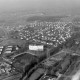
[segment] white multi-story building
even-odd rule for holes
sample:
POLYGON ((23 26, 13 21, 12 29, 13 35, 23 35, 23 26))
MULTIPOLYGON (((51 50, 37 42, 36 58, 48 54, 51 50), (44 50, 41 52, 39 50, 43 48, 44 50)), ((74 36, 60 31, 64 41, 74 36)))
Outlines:
POLYGON ((43 51, 44 50, 44 46, 42 45, 29 45, 29 50, 38 51, 43 51))

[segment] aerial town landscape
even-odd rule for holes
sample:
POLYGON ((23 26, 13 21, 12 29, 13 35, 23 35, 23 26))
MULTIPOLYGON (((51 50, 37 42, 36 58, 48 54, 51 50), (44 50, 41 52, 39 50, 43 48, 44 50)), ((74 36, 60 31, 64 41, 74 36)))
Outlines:
MULTIPOLYGON (((40 2, 40 0, 33 0, 35 1, 30 0, 30 3, 28 0, 20 0, 19 2, 21 1, 21 3, 15 2, 12 0, 12 2, 8 1, 10 6, 8 7, 7 6, 6 9, 6 11, 0 12, 0 80, 80 80, 80 13, 78 12, 80 8, 80 6, 78 10, 79 1, 77 0, 78 1, 73 0, 73 3, 70 2, 65 0, 67 2, 65 2, 62 0, 60 4, 57 2, 60 0, 54 1, 50 0, 44 1, 46 0, 40 2), (70 13, 68 14, 65 7, 64 7, 62 11, 63 4, 64 3, 66 7, 71 8, 70 11, 72 10, 72 11, 71 15, 70 13), (16 5, 15 6, 14 10, 16 11, 12 11, 11 3, 16 5), (15 9, 17 6, 18 4, 19 9, 23 8, 20 10, 15 9), (22 4, 26 5, 27 4, 28 5, 23 7, 19 4, 22 4), (24 9, 24 7, 30 7, 30 9, 24 9), (72 7, 66 5, 69 3, 72 7), (74 5, 74 3, 77 7, 76 9, 73 5, 74 5), (43 8, 43 5, 45 1, 45 5, 43 8), (53 5, 52 1, 53 2, 55 2, 54 6, 53 5), (46 5, 50 5, 47 7, 46 9, 46 5), (60 11, 58 13, 58 7, 60 11), (57 8, 56 5, 60 5, 61 6, 57 6, 57 8), (10 9, 10 11, 8 11, 8 8, 10 9), (35 5, 35 2, 36 3, 38 4, 35 5), (51 6, 55 7, 55 8, 51 8, 53 7, 51 6), (31 5, 32 7, 32 9, 31 10, 31 5), (33 5, 34 3, 34 6, 32 6, 33 5), (26 2, 27 2, 26 4, 25 3, 26 2), (38 10, 37 8, 38 6, 38 10)), ((6 6, 6 4, 5 0, 2 1, 4 2, 0 1, 0 6, 0 7, 3 6, 1 3, 4 3, 5 5, 6 6)), ((0 9, 4 10, 5 8, 1 8, 0 9)), ((19 0, 15 0, 17 1, 19 0)))
MULTIPOLYGON (((79 36, 80 38, 79 29, 79 19, 77 22, 76 18, 74 19, 70 22, 63 21, 64 19, 68 17, 69 16, 58 16, 54 17, 50 16, 45 16, 41 15, 43 16, 34 16, 34 20, 33 17, 29 17, 27 20, 27 25, 20 25, 16 27, 5 26, 2 28, 1 26, 0 37, 1 40, 0 45, 1 43, 0 50, 0 65, 0 80, 37 80, 55 80, 60 77, 57 76, 61 76, 59 80, 62 80, 62 78, 68 78, 66 77, 70 75, 71 75, 76 71, 74 70, 70 71, 71 67, 68 68, 68 66, 75 66, 74 63, 76 63, 76 65, 79 65, 79 58, 80 57, 79 52, 79 36), (59 66, 63 66, 62 67, 59 72, 57 71, 55 72, 56 68, 57 70, 59 66), (74 62, 70 62, 69 59, 74 60, 72 61, 74 62), (66 62, 67 58, 69 58, 68 61, 69 62, 66 62), (77 57, 78 59, 76 60, 73 59, 77 59, 74 57, 77 57), (76 35, 76 39, 75 37, 76 35), (50 71, 49 69, 50 67, 50 71), (46 72, 47 71, 49 72, 46 72)), ((71 78, 71 77, 67 77, 69 78, 71 78)))

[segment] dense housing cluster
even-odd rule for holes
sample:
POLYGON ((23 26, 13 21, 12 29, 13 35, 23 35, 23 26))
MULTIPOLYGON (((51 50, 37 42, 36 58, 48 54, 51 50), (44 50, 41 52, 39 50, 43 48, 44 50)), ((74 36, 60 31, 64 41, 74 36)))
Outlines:
POLYGON ((41 43, 46 44, 53 45, 54 44, 55 45, 60 44, 65 41, 67 41, 65 40, 71 37, 71 25, 67 25, 67 23, 61 22, 54 23, 54 24, 51 22, 48 23, 47 21, 45 25, 45 21, 44 23, 42 22, 38 23, 40 22, 36 22, 36 24, 34 21, 33 25, 31 22, 29 26, 27 26, 23 27, 23 29, 19 31, 19 34, 20 38, 28 41, 32 41, 41 43))

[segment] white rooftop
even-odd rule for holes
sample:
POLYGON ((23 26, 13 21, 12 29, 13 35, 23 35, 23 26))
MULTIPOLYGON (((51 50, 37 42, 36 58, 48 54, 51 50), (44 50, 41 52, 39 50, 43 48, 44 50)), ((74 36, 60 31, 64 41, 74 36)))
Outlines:
POLYGON ((9 48, 14 47, 12 46, 6 46, 9 48))
POLYGON ((5 51, 5 53, 11 53, 11 51, 5 51))
POLYGON ((16 47, 16 51, 17 50, 20 48, 16 47))
POLYGON ((0 46, 0 48, 3 48, 5 46, 0 46))
POLYGON ((2 50, 3 49, 0 49, 0 53, 2 50))
POLYGON ((6 48, 6 51, 9 50, 11 51, 12 50, 11 46, 10 48, 6 48))

